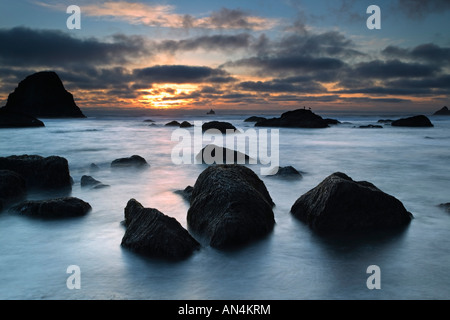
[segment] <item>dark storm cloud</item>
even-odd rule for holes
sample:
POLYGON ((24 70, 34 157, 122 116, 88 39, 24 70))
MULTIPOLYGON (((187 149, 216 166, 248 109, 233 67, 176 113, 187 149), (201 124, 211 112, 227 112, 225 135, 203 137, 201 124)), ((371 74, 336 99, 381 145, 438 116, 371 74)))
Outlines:
POLYGON ((423 44, 411 49, 406 49, 395 46, 389 46, 385 48, 382 52, 385 56, 392 57, 398 57, 398 58, 419 60, 437 64, 450 63, 450 47, 441 47, 437 45, 432 43, 423 44))
POLYGON ((398 0, 398 4, 399 10, 406 13, 409 17, 414 18, 421 18, 427 14, 432 13, 439 13, 450 9, 450 1, 446 0, 398 0))
POLYGON ((288 92, 303 93, 323 93, 327 91, 321 84, 314 82, 306 82, 300 85, 292 83, 288 81, 278 80, 274 80, 272 81, 259 81, 255 82, 251 81, 243 82, 239 84, 239 89, 247 91, 261 92, 284 93, 288 92))
POLYGON ((0 63, 12 66, 47 66, 51 67, 60 66, 64 66, 68 64, 92 64, 101 65, 113 63, 126 63, 129 59, 137 57, 143 54, 148 53, 145 47, 143 39, 137 36, 133 36, 117 35, 113 36, 110 42, 102 42, 95 38, 81 39, 75 38, 64 32, 52 30, 34 30, 23 27, 18 27, 11 29, 0 29, 0 63))
POLYGON ((353 74, 358 77, 363 77, 381 79, 404 77, 426 77, 435 75, 436 73, 440 71, 440 67, 433 65, 414 63, 409 63, 398 60, 383 61, 379 60, 373 60, 375 61, 366 62, 357 64, 354 69, 353 74))
POLYGON ((228 35, 221 35, 205 36, 194 38, 181 40, 177 41, 173 40, 166 40, 156 45, 156 50, 165 52, 170 53, 174 53, 178 51, 188 51, 200 49, 209 50, 222 50, 226 51, 249 47, 251 43, 251 35, 244 33, 246 34, 228 35))
POLYGON ((136 80, 143 81, 150 83, 191 83, 214 82, 218 82, 220 83, 233 81, 233 78, 225 71, 221 69, 216 69, 208 67, 198 66, 172 65, 161 65, 140 69, 135 69, 133 72, 133 76, 136 80))

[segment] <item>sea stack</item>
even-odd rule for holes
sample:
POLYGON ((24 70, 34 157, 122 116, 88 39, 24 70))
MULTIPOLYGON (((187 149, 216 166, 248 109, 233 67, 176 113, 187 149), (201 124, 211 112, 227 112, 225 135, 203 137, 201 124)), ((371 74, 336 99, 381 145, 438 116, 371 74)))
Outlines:
POLYGON ((24 113, 39 118, 86 118, 74 101, 73 95, 66 90, 60 78, 55 72, 49 71, 45 71, 32 74, 19 83, 18 87, 8 96, 7 104, 3 109, 6 111, 24 113))

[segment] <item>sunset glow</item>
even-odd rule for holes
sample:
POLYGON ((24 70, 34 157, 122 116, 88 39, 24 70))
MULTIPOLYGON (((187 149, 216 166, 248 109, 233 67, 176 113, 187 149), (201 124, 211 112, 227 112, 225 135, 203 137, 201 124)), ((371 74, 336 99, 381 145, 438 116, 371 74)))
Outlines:
POLYGON ((24 16, 18 7, 1 3, 0 10, 4 17, 0 31, 0 41, 7 44, 0 51, 0 63, 4 66, 0 75, 0 104, 5 104, 9 94, 26 75, 45 70, 56 71, 82 108, 111 106, 164 109, 176 108, 263 109, 283 109, 307 105, 329 110, 336 108, 356 109, 431 110, 447 104, 450 91, 450 40, 446 30, 450 9, 447 2, 427 2, 406 6, 402 0, 393 1, 379 0, 378 5, 383 13, 381 30, 369 30, 366 25, 368 1, 349 6, 348 1, 309 1, 295 2, 247 1, 236 6, 226 4, 196 3, 189 6, 187 2, 175 1, 160 3, 148 1, 86 1, 78 2, 81 12, 80 30, 69 30, 64 23, 69 16, 64 5, 57 1, 28 2, 29 12, 38 12, 34 17, 24 16))

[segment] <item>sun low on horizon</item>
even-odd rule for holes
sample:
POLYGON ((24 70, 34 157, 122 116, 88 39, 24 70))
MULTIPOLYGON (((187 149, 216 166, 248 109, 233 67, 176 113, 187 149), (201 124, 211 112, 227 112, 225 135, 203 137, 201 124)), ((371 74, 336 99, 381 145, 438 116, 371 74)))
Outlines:
POLYGON ((38 71, 49 70, 56 72, 81 108, 98 108, 201 109, 272 110, 293 108, 306 105, 329 110, 434 110, 448 104, 450 89, 450 35, 445 31, 450 15, 449 1, 380 0, 376 1, 329 0, 311 1, 201 1, 167 1, 163 4, 155 1, 76 1, 70 5, 52 1, 25 1, 20 4, 7 0, 0 4, 0 42, 4 44, 0 50, 0 105, 4 105, 9 95, 25 77, 38 71), (374 3, 379 12, 369 10, 374 3))

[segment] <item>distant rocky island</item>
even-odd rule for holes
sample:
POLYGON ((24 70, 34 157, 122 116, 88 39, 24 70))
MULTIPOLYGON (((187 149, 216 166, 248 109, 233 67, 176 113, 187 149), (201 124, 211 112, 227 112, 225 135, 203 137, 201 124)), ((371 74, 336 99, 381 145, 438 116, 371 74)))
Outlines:
POLYGON ((447 106, 444 106, 443 108, 435 112, 433 115, 449 115, 450 117, 450 111, 447 106))
POLYGON ((60 78, 55 72, 49 71, 43 71, 28 76, 18 84, 18 86, 13 92, 9 94, 6 105, 0 109, 0 127, 30 127, 43 126, 36 118, 86 118, 75 102, 72 94, 66 90, 60 78))

